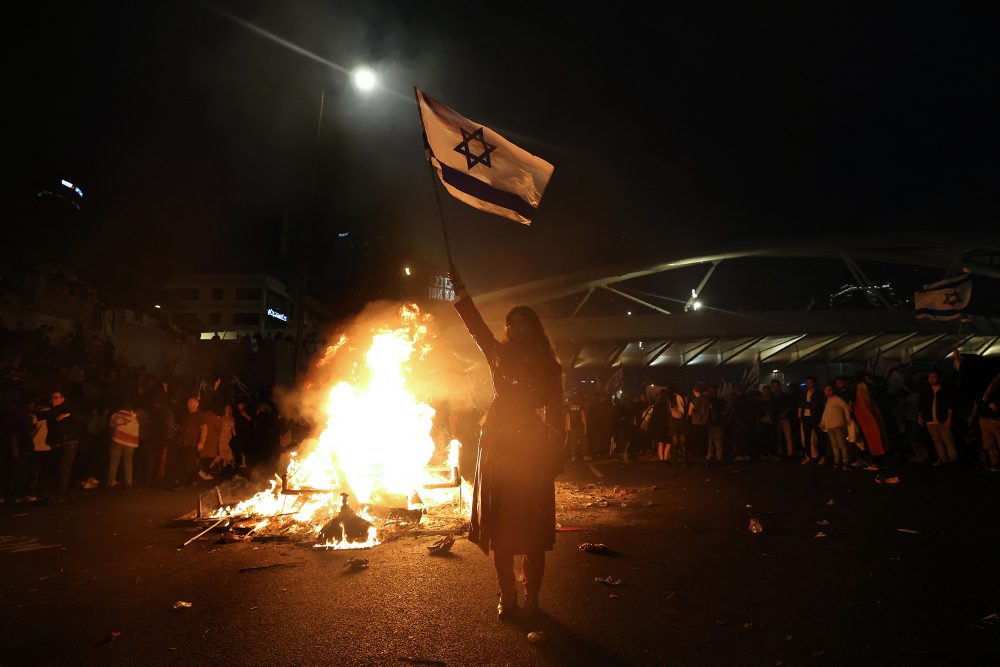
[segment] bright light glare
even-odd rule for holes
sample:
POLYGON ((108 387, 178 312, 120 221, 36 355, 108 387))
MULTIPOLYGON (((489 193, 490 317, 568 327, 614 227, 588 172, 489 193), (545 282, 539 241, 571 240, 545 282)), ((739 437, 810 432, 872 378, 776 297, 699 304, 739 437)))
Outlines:
POLYGON ((404 271, 405 275, 409 276, 411 275, 411 271, 410 267, 406 266, 408 267, 404 267, 404 271))
POLYGON ((156 309, 161 309, 161 306, 159 304, 155 304, 154 307, 156 309))
POLYGON ((627 315, 630 316, 632 315, 632 311, 627 311, 627 315))
POLYGON ((354 85, 356 88, 362 91, 368 91, 374 88, 376 84, 376 78, 374 73, 370 68, 362 67, 354 70, 352 77, 354 85))
POLYGON ((700 301, 696 300, 693 304, 693 308, 694 310, 698 310, 701 308, 702 304, 700 301))

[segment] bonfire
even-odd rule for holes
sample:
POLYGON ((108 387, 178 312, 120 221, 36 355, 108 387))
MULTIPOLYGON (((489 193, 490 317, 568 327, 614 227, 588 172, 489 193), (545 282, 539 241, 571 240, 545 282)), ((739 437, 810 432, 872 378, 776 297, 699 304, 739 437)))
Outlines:
POLYGON ((353 338, 342 335, 317 364, 299 399, 318 408, 318 433, 304 441, 297 452, 292 454, 284 474, 272 480, 269 487, 236 504, 224 504, 222 491, 216 490, 218 508, 204 517, 229 531, 232 539, 281 536, 315 544, 319 548, 354 549, 371 547, 403 531, 437 534, 459 531, 468 519, 469 491, 458 472, 459 441, 451 439, 445 456, 440 450, 435 458, 435 441, 431 434, 434 409, 412 392, 414 365, 428 353, 428 317, 414 305, 400 307, 391 323, 374 325, 353 338))

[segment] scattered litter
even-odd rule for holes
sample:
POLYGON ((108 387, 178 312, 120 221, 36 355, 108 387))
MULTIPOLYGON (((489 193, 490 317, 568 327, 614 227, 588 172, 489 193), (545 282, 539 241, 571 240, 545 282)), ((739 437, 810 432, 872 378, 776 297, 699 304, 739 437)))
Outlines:
POLYGON ((828 536, 822 531, 818 531, 814 536, 814 538, 824 538, 828 536))
POLYGON ((368 568, 370 560, 362 558, 351 558, 346 561, 343 569, 348 571, 357 572, 368 568))
POLYGON ((831 497, 826 503, 827 506, 834 506, 835 504, 834 500, 831 497))
POLYGON ((749 630, 753 629, 753 623, 751 622, 744 622, 743 625, 744 630, 749 630))
POLYGON ((643 493, 646 492, 652 492, 657 491, 659 487, 655 486, 651 486, 638 488, 634 491, 643 493))
POLYGON ((617 599, 620 597, 619 595, 614 593, 610 593, 609 596, 610 599, 617 599))
POLYGON ((433 666, 446 667, 447 663, 443 661, 434 659, 405 656, 399 658, 400 660, 411 664, 420 665, 429 665, 433 666))
POLYGON ((666 596, 665 601, 668 601, 673 598, 676 592, 677 591, 672 591, 666 596))
POLYGON ((251 610, 256 610, 260 608, 258 606, 254 606, 249 609, 251 610))
POLYGON ((607 555, 612 553, 611 549, 602 543, 583 543, 578 546, 579 550, 589 553, 598 554, 603 554, 607 555))
POLYGON ((922 532, 917 530, 905 528, 897 528, 897 532, 908 534, 922 534, 922 532))
POLYGON ((821 519, 823 520, 816 521, 817 525, 824 526, 829 526, 830 522, 825 519, 821 519))
POLYGON ((820 657, 824 655, 826 650, 820 649, 819 650, 813 651, 812 654, 813 657, 820 657))
POLYGON ((751 517, 749 521, 749 531, 754 534, 759 534, 763 532, 763 528, 761 524, 757 518, 751 517))
POLYGON ((111 631, 108 637, 108 641, 112 641, 116 640, 120 637, 122 633, 119 631, 111 631))
POLYGON ((785 639, 785 640, 789 642, 793 640, 795 636, 791 635, 787 635, 785 639))
POLYGON ((173 605, 173 609, 190 608, 194 605, 192 603, 184 601, 176 601, 173 605))
POLYGON ((902 560, 901 559, 901 558, 897 556, 892 556, 894 557, 889 557, 889 560, 898 561, 902 560))
POLYGON ((443 555, 449 552, 454 544, 455 540, 453 535, 447 535, 428 546, 429 555, 443 555))
POLYGON ((301 561, 297 562, 277 563, 259 566, 244 567, 238 570, 242 573, 252 571, 274 569, 284 567, 293 567, 301 564, 301 561))
POLYGON ((1000 622, 1000 613, 996 612, 989 614, 981 619, 981 621, 989 625, 991 625, 1000 622))
POLYGON ((543 644, 546 640, 546 636, 544 632, 540 631, 534 631, 527 634, 528 641, 534 644, 543 644))
POLYGON ((595 583, 603 584, 604 585, 617 587, 622 585, 622 579, 615 579, 610 575, 604 578, 599 577, 595 577, 595 583))

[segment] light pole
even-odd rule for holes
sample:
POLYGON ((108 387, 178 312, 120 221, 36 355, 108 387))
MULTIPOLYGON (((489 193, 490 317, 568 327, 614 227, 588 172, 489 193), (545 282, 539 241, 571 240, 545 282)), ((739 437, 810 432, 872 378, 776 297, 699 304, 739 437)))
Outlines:
MULTIPOLYGON (((308 209, 303 228, 296 283, 295 336, 293 382, 297 376, 305 356, 303 342, 307 287, 308 283, 309 243, 314 215, 320 150, 327 88, 322 88, 321 93, 317 121, 308 209)), ((373 71, 366 67, 359 67, 354 70, 351 76, 354 87, 364 93, 375 89, 377 80, 373 71)))

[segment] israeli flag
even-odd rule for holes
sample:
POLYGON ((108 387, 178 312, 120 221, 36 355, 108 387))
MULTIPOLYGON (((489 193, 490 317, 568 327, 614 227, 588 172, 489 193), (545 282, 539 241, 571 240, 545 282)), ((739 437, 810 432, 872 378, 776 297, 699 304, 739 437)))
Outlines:
POLYGON ((416 88, 428 157, 438 174, 442 183, 452 196, 478 209, 529 225, 537 210, 554 169, 551 164, 515 145, 490 129, 463 116, 416 88))
POLYGON ((971 299, 972 286, 971 275, 967 271, 960 275, 931 284, 924 285, 923 291, 914 292, 914 306, 917 319, 948 320, 959 318, 971 299))

